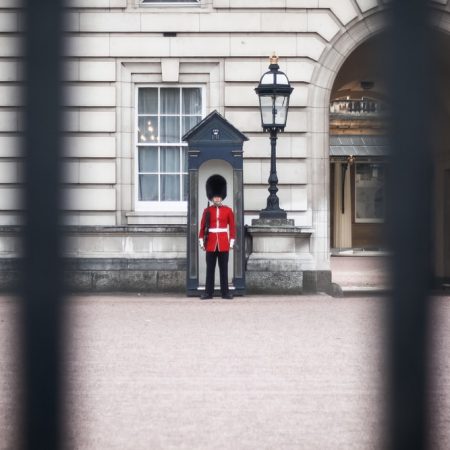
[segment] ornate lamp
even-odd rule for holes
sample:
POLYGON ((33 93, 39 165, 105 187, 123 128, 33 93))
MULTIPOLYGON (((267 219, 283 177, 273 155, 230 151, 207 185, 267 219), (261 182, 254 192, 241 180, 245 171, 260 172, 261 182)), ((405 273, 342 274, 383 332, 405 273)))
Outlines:
POLYGON ((259 84, 255 91, 259 97, 262 127, 265 132, 270 131, 271 149, 271 167, 269 179, 269 196, 267 200, 267 207, 260 212, 260 218, 265 219, 286 219, 287 213, 279 207, 279 200, 276 194, 278 190, 277 186, 278 180, 276 169, 276 147, 277 133, 284 130, 286 124, 289 106, 289 99, 293 90, 287 77, 284 73, 279 70, 278 58, 274 53, 270 59, 269 71, 263 74, 259 84))

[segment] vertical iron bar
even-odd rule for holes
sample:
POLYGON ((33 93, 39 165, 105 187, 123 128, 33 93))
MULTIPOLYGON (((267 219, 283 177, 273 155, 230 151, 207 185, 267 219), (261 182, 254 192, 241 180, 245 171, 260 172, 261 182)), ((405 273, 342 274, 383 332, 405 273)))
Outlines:
POLYGON ((26 0, 25 7, 26 28, 25 37, 26 96, 25 119, 25 202, 24 259, 22 269, 23 278, 21 292, 23 298, 24 394, 23 428, 24 448, 54 450, 61 447, 60 371, 61 331, 62 270, 60 252, 61 240, 58 226, 60 205, 59 182, 59 154, 61 137, 62 113, 61 104, 62 0, 26 0))
POLYGON ((388 325, 390 338, 389 359, 390 367, 389 390, 389 416, 390 420, 389 443, 391 449, 426 449, 427 329, 428 308, 427 297, 431 279, 431 196, 432 158, 430 132, 430 91, 431 81, 430 38, 428 29, 426 0, 393 0, 392 5, 392 25, 389 32, 389 41, 384 48, 390 62, 389 73, 390 93, 393 111, 391 137, 391 162, 388 227, 390 245, 393 252, 393 297, 389 305, 388 325))

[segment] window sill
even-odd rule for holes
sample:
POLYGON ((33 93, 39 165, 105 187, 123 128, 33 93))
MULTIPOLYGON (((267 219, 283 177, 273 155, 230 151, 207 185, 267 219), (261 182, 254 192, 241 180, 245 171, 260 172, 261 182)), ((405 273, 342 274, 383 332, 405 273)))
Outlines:
POLYGON ((132 212, 127 212, 126 215, 127 221, 127 225, 166 225, 170 225, 174 224, 179 225, 183 225, 187 224, 187 213, 179 211, 175 212, 156 212, 134 211, 132 212))

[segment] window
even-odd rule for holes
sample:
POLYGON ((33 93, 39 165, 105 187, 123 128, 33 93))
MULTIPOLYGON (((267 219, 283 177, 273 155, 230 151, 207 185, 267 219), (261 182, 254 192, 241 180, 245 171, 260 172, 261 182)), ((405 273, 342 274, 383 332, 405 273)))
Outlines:
POLYGON ((139 87, 137 103, 137 155, 136 159, 137 167, 137 209, 152 210, 170 209, 174 210, 186 208, 188 175, 187 170, 187 144, 180 141, 183 135, 201 120, 203 114, 202 99, 202 89, 198 87, 139 87))
POLYGON ((385 186, 386 176, 385 165, 381 163, 356 163, 355 168, 355 222, 380 222, 384 221, 385 213, 385 186))

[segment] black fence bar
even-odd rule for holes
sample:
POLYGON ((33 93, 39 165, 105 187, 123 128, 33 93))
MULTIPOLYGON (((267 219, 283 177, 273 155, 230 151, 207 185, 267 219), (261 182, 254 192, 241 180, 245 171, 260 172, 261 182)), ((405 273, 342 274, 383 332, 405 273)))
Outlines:
POLYGON ((25 74, 26 78, 25 93, 26 100, 25 115, 25 205, 24 258, 22 270, 23 278, 20 290, 23 300, 24 403, 23 407, 22 434, 24 448, 53 450, 61 447, 61 434, 62 424, 60 402, 61 387, 60 376, 60 356, 63 344, 61 339, 62 273, 60 253, 61 241, 58 228, 60 204, 59 183, 59 154, 61 139, 62 111, 61 107, 62 91, 61 81, 62 25, 62 0, 26 0, 25 5, 25 74))
POLYGON ((389 387, 390 449, 426 449, 426 431, 427 409, 426 395, 427 375, 427 329, 428 307, 427 298, 431 282, 431 247, 430 243, 432 210, 431 205, 432 153, 430 134, 430 88, 432 84, 431 36, 427 20, 427 0, 393 0, 392 5, 392 24, 385 50, 390 62, 389 73, 390 94, 392 101, 392 155, 390 171, 389 239, 393 255, 393 297, 390 302, 388 322, 390 341, 389 355, 390 371, 389 387))

